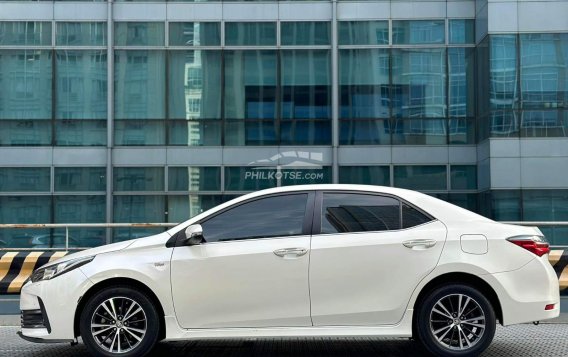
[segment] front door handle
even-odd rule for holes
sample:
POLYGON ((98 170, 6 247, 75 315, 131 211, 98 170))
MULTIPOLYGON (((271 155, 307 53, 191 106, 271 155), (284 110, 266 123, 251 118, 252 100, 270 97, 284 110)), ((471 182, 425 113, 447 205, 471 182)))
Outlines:
POLYGON ((405 241, 402 243, 405 247, 416 250, 427 249, 435 246, 437 242, 436 240, 432 239, 415 239, 413 240, 409 240, 405 241))
POLYGON ((272 252, 277 256, 285 258, 289 258, 300 257, 304 255, 308 252, 308 250, 304 248, 285 248, 281 249, 277 249, 272 252))

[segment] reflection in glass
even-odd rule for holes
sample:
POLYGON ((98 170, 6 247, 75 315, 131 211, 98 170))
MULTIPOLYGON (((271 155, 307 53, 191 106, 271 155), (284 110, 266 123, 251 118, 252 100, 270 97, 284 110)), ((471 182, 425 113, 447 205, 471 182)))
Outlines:
POLYGON ((47 146, 52 145, 52 128, 51 121, 47 120, 8 120, 4 119, 0 121, 0 146, 47 146))
MULTIPOLYGON (((568 221, 568 190, 523 190, 523 220, 528 221, 568 221)), ((554 227, 540 227, 548 240, 553 244, 558 245, 562 244, 566 245, 568 241, 567 237, 568 229, 565 227, 558 226, 554 227)))
MULTIPOLYGON (((52 210, 52 200, 51 196, 23 196, 0 196, 0 222, 20 223, 25 224, 42 223, 51 222, 52 210)), ((5 247, 29 248, 34 246, 34 238, 41 236, 49 235, 50 229, 32 229, 26 228, 24 229, 0 229, 0 246, 5 247)))
POLYGON ((107 33, 107 26, 106 22, 57 22, 56 33, 56 46, 106 46, 107 38, 106 31, 107 33))
POLYGON ((475 44, 475 34, 474 30, 475 20, 473 19, 450 19, 449 22, 449 44, 475 44))
POLYGON ((107 141, 107 120, 92 120, 82 119, 80 120, 66 119, 64 120, 57 120, 54 122, 55 126, 55 146, 105 146, 107 141))
POLYGON ((50 192, 50 167, 3 167, 0 170, 0 192, 50 192))
POLYGON ((479 212, 478 203, 478 195, 475 193, 435 193, 430 195, 453 204, 473 212, 479 212))
POLYGON ((181 146, 221 146, 222 130, 222 125, 221 120, 196 120, 192 121, 184 120, 168 120, 167 124, 168 128, 168 145, 181 146))
POLYGON ((54 171, 55 187, 55 191, 60 192, 76 192, 99 191, 106 191, 106 167, 55 167, 54 171))
MULTIPOLYGON (((106 220, 106 201, 104 195, 94 196, 69 196, 54 196, 54 223, 104 223, 106 220)), ((69 231, 69 247, 91 247, 104 245, 106 240, 105 228, 71 228, 69 231)), ((61 248, 65 246, 65 229, 56 229, 52 237, 51 246, 57 246, 61 248)))
POLYGON ((56 53, 56 89, 57 93, 56 110, 56 119, 106 119, 107 115, 107 56, 106 51, 90 50, 58 50, 56 53))
POLYGON ((339 183, 346 184, 364 184, 371 185, 390 186, 390 170, 389 166, 339 166, 339 183))
POLYGON ((165 51, 136 50, 135 51, 115 50, 115 92, 114 107, 116 119, 161 119, 165 118, 165 51))
POLYGON ((280 181, 280 186, 311 184, 323 184, 332 183, 331 166, 326 166, 310 168, 287 166, 291 168, 283 168, 278 171, 282 175, 280 181))
POLYGON ((223 201, 223 196, 219 195, 175 195, 173 196, 168 196, 168 222, 177 223, 182 222, 222 203, 223 201))
POLYGON ((490 113, 489 119, 490 127, 490 135, 493 137, 518 137, 519 133, 519 126, 518 113, 514 111, 497 110, 490 113))
POLYGON ((568 108, 568 34, 520 34, 520 63, 522 103, 522 109, 545 109, 568 108))
POLYGON ((225 45, 230 46, 272 46, 276 45, 276 22, 225 22, 225 45))
POLYGON ((340 21, 338 24, 338 45, 389 45, 389 36, 388 21, 340 21))
MULTIPOLYGON (((160 222, 165 222, 165 196, 161 195, 117 195, 113 197, 113 222, 120 223, 137 223, 160 222)), ((113 241, 122 241, 144 237, 161 232, 164 228, 115 228, 113 231, 113 241)))
POLYGON ((141 120, 135 120, 131 119, 123 120, 118 120, 114 119, 114 137, 115 145, 122 146, 152 146, 165 145, 165 120, 151 120, 147 119, 141 120))
POLYGON ((225 190, 230 191, 254 191, 267 188, 276 187, 277 185, 277 177, 276 179, 277 168, 275 167, 249 166, 251 167, 225 167, 224 177, 225 181, 225 190))
POLYGON ((220 22, 169 22, 169 46, 220 46, 220 22))
POLYGON ((546 110, 540 111, 530 110, 525 110, 521 112, 521 137, 564 137, 568 136, 568 110, 546 110))
POLYGON ((490 108, 495 109, 511 109, 516 108, 519 100, 517 82, 518 84, 517 71, 517 35, 490 35, 490 79, 490 86, 489 90, 490 100, 490 108))
POLYGON ((281 22, 281 45, 285 46, 289 45, 294 46, 301 46, 312 45, 316 46, 321 45, 330 45, 331 41, 330 24, 329 22, 313 22, 303 21, 301 22, 281 22))
POLYGON ((448 126, 449 138, 449 144, 453 145, 456 144, 475 144, 475 131, 476 129, 475 120, 470 118, 450 118, 448 126))
POLYGON ((414 119, 408 120, 396 119, 394 121, 392 140, 393 145, 446 145, 447 143, 447 121, 444 119, 414 119))
POLYGON ((162 167, 115 167, 113 170, 113 189, 116 191, 164 191, 164 171, 162 167))
POLYGON ((397 187, 418 190, 447 190, 447 174, 445 165, 427 165, 422 166, 414 165, 412 166, 394 166, 394 186, 397 187))
POLYGON ((522 221, 521 212, 521 190, 492 190, 491 193, 490 203, 491 211, 491 218, 497 221, 522 221))
POLYGON ((451 190, 473 190, 477 189, 477 165, 451 165, 450 170, 451 190))
POLYGON ((393 40, 393 44, 445 44, 445 20, 396 20, 392 22, 393 40))
POLYGON ((339 106, 340 118, 388 118, 390 101, 389 94, 389 50, 385 49, 350 49, 339 51, 339 79, 340 91, 339 106))
POLYGON ((459 117, 474 116, 474 95, 475 91, 474 82, 474 49, 470 48, 448 48, 449 91, 448 89, 449 111, 449 115, 453 117, 459 117))
POLYGON ((392 62, 392 104, 393 116, 413 118, 418 117, 445 117, 447 113, 446 104, 446 66, 445 49, 393 49, 392 62))
POLYGON ((390 145, 392 132, 391 123, 388 119, 378 120, 352 119, 339 119, 339 139, 340 145, 390 145))
POLYGON ((114 44, 117 46, 163 46, 165 38, 164 31, 164 22, 114 22, 115 29, 114 38, 114 44))
POLYGON ((28 22, 18 21, 0 21, 0 46, 8 46, 12 45, 17 46, 51 46, 52 42, 52 37, 51 22, 27 21, 28 22))
POLYGON ((51 119, 52 113, 52 52, 40 50, 0 50, 0 119, 51 119))
POLYGON ((168 191, 221 191, 221 186, 220 180, 221 176, 221 171, 220 167, 201 167, 193 166, 191 167, 169 167, 168 176, 168 191))

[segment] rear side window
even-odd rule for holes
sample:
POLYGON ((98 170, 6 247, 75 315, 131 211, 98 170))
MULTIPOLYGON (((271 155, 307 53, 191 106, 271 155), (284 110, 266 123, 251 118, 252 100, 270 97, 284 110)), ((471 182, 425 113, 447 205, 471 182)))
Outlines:
POLYGON ((260 238, 293 236, 301 234, 303 225, 308 194, 290 194, 263 198, 244 203, 219 214, 201 223, 203 230, 203 235, 206 242, 213 242, 260 238))
POLYGON ((403 228, 409 228, 426 223, 432 220, 431 218, 422 213, 416 209, 408 205, 403 203, 402 206, 402 222, 403 228))
POLYGON ((400 204, 399 200, 389 197, 373 195, 346 193, 324 193, 322 205, 321 230, 322 234, 353 232, 374 231, 384 231, 400 229, 401 216, 400 215, 400 204))

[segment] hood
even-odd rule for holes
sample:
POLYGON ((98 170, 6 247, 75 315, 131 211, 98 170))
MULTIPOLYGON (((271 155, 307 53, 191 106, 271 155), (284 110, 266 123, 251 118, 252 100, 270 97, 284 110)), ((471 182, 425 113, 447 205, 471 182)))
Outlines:
POLYGON ((67 255, 60 258, 50 262, 42 266, 48 266, 54 264, 60 263, 74 259, 105 253, 121 250, 126 248, 135 242, 137 240, 131 240, 127 241, 119 242, 88 249, 67 255))

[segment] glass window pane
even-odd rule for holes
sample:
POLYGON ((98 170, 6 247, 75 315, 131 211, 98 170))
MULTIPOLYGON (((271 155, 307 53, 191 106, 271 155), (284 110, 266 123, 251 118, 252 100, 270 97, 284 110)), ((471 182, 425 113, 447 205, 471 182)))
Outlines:
POLYGON ((56 46, 106 46, 107 42, 107 26, 106 22, 57 22, 56 33, 56 46))
POLYGON ((348 49, 339 51, 339 55, 340 115, 341 118, 388 118, 390 114, 389 109, 390 100, 389 95, 389 74, 390 70, 389 59, 389 50, 385 49, 348 49))
POLYGON ((0 146, 52 146, 52 122, 47 120, 0 120, 0 146))
POLYGON ((221 146, 222 128, 221 120, 210 120, 204 121, 198 120, 194 121, 182 120, 168 120, 168 145, 183 146, 221 146))
POLYGON ((475 91, 474 74, 474 49, 470 48, 448 48, 449 86, 448 96, 449 104, 449 115, 453 117, 459 117, 474 116, 474 95, 475 91))
POLYGON ((446 117, 447 112, 446 105, 446 62, 445 49, 392 49, 392 105, 393 115, 397 117, 436 117, 440 118, 446 117))
POLYGON ((402 228, 404 229, 412 227, 426 223, 432 220, 427 216, 416 209, 402 202, 402 228))
POLYGON ((114 132, 115 145, 122 146, 154 146, 165 145, 165 120, 148 120, 150 119, 138 120, 129 119, 127 120, 114 120, 114 132))
POLYGON ((206 242, 229 241, 233 240, 275 237, 284 237, 296 235, 300 235, 302 231, 307 199, 307 194, 289 194, 285 195, 258 199, 251 202, 247 202, 213 217, 202 223, 204 238, 206 242))
POLYGON ((347 119, 340 119, 339 123, 340 125, 340 131, 339 135, 340 145, 389 145, 391 142, 391 131, 392 133, 391 123, 388 119, 382 120, 373 120, 355 119, 351 120, 347 119))
POLYGON ((220 23, 216 22, 169 22, 169 46, 220 46, 220 23))
POLYGON ((326 50, 285 50, 281 52, 282 69, 281 70, 282 92, 281 105, 282 110, 281 117, 286 119, 331 118, 331 72, 330 68, 331 64, 330 51, 326 50))
POLYGON ((52 51, 40 50, 0 50, 0 99, 0 119, 52 119, 52 51))
POLYGON ((164 46, 165 35, 164 32, 164 22, 115 22, 114 44, 117 46, 164 46))
MULTIPOLYGON (((113 222, 118 223, 142 223, 165 222, 165 195, 117 195, 113 197, 113 222)), ((159 228, 115 228, 113 231, 113 241, 122 241, 144 237, 162 232, 165 229, 159 228)))
POLYGON ((474 193, 436 193, 431 195, 435 197, 445 201, 473 212, 479 212, 478 205, 478 194, 474 193))
POLYGON ((568 136, 568 110, 544 110, 542 111, 526 110, 521 112, 521 137, 564 137, 568 136))
POLYGON ((276 187, 277 183, 276 175, 277 171, 277 167, 252 167, 225 167, 224 180, 225 178, 225 190, 230 191, 254 191, 272 187, 276 187))
POLYGON ((114 105, 115 119, 165 119, 165 51, 149 51, 147 50, 137 51, 115 50, 115 76, 114 80, 115 84, 114 88, 115 94, 114 105))
POLYGON ((56 167, 54 172, 55 178, 55 191, 60 192, 75 192, 98 191, 106 191, 106 167, 56 167))
POLYGON ((431 166, 394 166, 394 186, 397 187, 418 190, 447 190, 447 177, 446 166, 442 165, 433 165, 431 166))
POLYGON ((76 120, 64 119, 66 120, 55 120, 55 146, 105 146, 107 142, 107 120, 90 120, 86 119, 76 120))
POLYGON ((168 51, 168 58, 169 83, 168 94, 169 118, 174 119, 221 119, 221 51, 197 51, 168 51))
POLYGON ((106 51, 90 50, 60 50, 56 52, 56 88, 57 92, 56 111, 56 119, 106 119, 107 115, 107 56, 106 51))
POLYGON ((371 231, 384 231, 400 229, 401 218, 400 211, 400 201, 394 198, 374 195, 355 194, 343 193, 324 193, 323 198, 321 217, 321 233, 326 234, 371 231))
POLYGON ((229 119, 274 119, 276 116, 276 52, 265 50, 263 51, 225 51, 225 117, 229 119))
POLYGON ((406 120, 396 119, 394 122, 394 127, 392 131, 392 141, 393 145, 447 145, 447 121, 444 119, 416 119, 406 120))
POLYGON ((164 191, 164 169, 161 167, 115 167, 113 170, 113 185, 114 191, 164 191))
POLYGON ((568 33, 563 34, 520 34, 521 78, 522 108, 529 109, 552 109, 566 107, 568 95, 568 33))
MULTIPOLYGON (((44 167, 39 168, 35 167, 2 167, 0 170, 0 191, 3 192, 50 192, 50 167, 44 167)), ((9 224, 13 222, 5 222, 9 224)), ((42 222, 46 224, 50 222, 42 222)))
POLYGON ((517 35, 490 35, 490 58, 489 62, 490 66, 490 86, 489 90, 490 102, 490 108, 495 109, 513 109, 517 107, 519 98, 517 85, 518 81, 517 68, 517 35))
POLYGON ((445 20, 400 20, 398 21, 392 21, 393 33, 393 44, 445 44, 445 20))
MULTIPOLYGON (((54 196, 54 223, 104 223, 106 220, 106 201, 104 195, 96 196, 64 196, 54 196)), ((69 239, 69 247, 92 247, 106 244, 106 233, 104 228, 70 228, 68 237, 69 239)), ((65 248, 66 233, 64 229, 58 229, 51 235, 46 235, 44 238, 36 239, 43 246, 53 248, 65 248)))
POLYGON ((477 165, 452 165, 450 168, 451 190, 477 190, 477 165))
POLYGON ((338 45, 389 45, 389 36, 388 21, 340 21, 338 24, 338 45))
POLYGON ((221 178, 221 167, 170 167, 168 174, 168 191, 221 191, 221 186, 220 180, 221 178))
POLYGON ((19 21, 2 21, 0 24, 0 45, 5 46, 15 45, 16 46, 51 46, 52 42, 52 26, 51 22, 39 22, 29 21, 25 22, 19 21))
POLYGON ((475 34, 474 30, 475 20, 473 19, 453 19, 449 21, 449 44, 475 44, 475 34))
POLYGON ((364 184, 371 185, 390 186, 390 170, 389 166, 339 166, 339 183, 346 184, 364 184))
POLYGON ((491 218, 497 221, 521 221, 521 194, 520 190, 491 190, 491 218))
POLYGON ((288 45, 298 46, 311 45, 330 45, 331 42, 330 37, 330 22, 281 22, 281 45, 285 46, 288 45))
MULTIPOLYGON (((0 196, 0 222, 29 224, 36 223, 50 223, 52 214, 52 200, 51 196, 0 196)), ((24 228, 22 229, 0 229, 0 246, 5 247, 30 248, 35 246, 34 238, 44 235, 49 234, 50 229, 36 229, 24 228)))
POLYGON ((476 126, 475 120, 468 118, 450 118, 448 127, 449 133, 449 145, 464 144, 475 144, 475 132, 476 126))
POLYGON ((224 202, 223 196, 219 195, 176 195, 172 196, 168 196, 168 222, 177 223, 182 222, 224 202))
POLYGON ((230 46, 272 46, 276 45, 276 22, 227 22, 225 25, 225 45, 230 46))
POLYGON ((283 168, 280 170, 281 178, 281 186, 297 185, 310 184, 321 184, 332 183, 331 166, 324 166, 320 168, 293 168, 287 169, 283 168))
POLYGON ((489 118, 489 125, 490 135, 493 137, 519 137, 519 116, 517 111, 503 110, 495 110, 490 113, 489 118))

